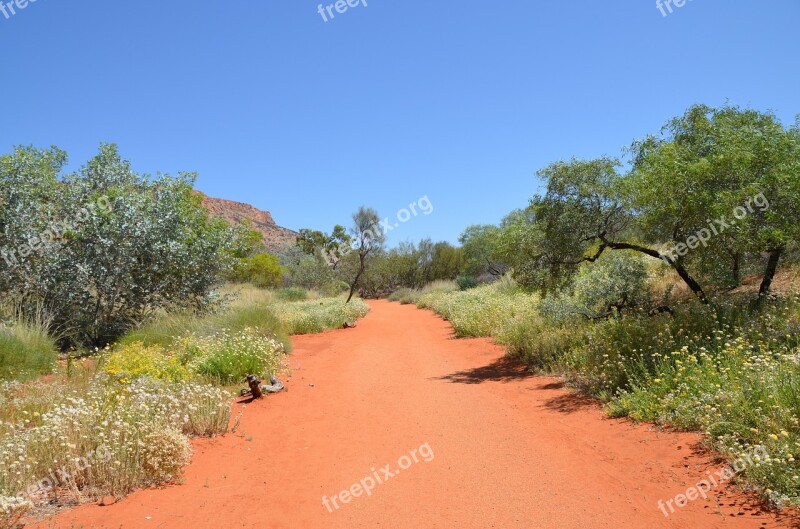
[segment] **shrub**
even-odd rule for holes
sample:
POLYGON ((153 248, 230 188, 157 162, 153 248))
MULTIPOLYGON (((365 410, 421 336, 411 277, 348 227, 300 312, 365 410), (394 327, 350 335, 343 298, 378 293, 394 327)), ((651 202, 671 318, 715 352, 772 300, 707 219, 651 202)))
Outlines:
POLYGON ((40 250, 34 258, 0 259, 0 293, 25 302, 19 306, 27 317, 44 307, 52 318, 54 328, 64 329, 66 345, 78 344, 103 346, 114 341, 148 314, 159 309, 188 309, 199 312, 214 306, 217 301, 214 290, 222 273, 230 269, 236 232, 220 219, 212 219, 193 190, 195 175, 189 174, 152 179, 135 173, 113 145, 102 145, 99 153, 76 174, 59 175, 66 161, 66 154, 58 150, 42 151, 30 148, 18 148, 12 154, 0 157, 0 220, 0 247, 20 249, 35 239, 40 250))
POLYGON ((341 295, 349 290, 349 286, 346 282, 342 281, 331 281, 324 284, 321 288, 321 294, 325 297, 335 297, 341 295))
POLYGON ((616 252, 604 255, 596 262, 585 266, 576 277, 570 292, 553 299, 546 299, 541 306, 542 313, 558 320, 570 319, 576 316, 588 319, 599 319, 614 316, 632 307, 640 305, 648 298, 646 284, 648 277, 647 267, 643 256, 629 252, 616 252))
POLYGON ((520 318, 536 318, 537 297, 521 292, 509 292, 502 290, 500 284, 490 284, 463 291, 431 290, 420 297, 417 304, 422 308, 430 308, 451 322, 458 337, 481 337, 486 336, 498 339, 502 336, 503 329, 510 321, 520 318))
POLYGON ((286 301, 303 301, 308 299, 308 293, 305 289, 296 287, 292 287, 279 290, 276 294, 276 298, 286 301))
POLYGON ((219 313, 200 317, 186 313, 161 315, 140 329, 130 332, 120 340, 121 345, 142 342, 145 346, 158 345, 167 349, 175 342, 175 337, 187 335, 208 336, 226 330, 232 333, 238 333, 248 328, 257 329, 264 336, 277 337, 288 348, 289 342, 287 333, 274 311, 271 298, 259 298, 253 299, 248 294, 245 300, 239 301, 219 313))
POLYGON ((255 329, 248 328, 236 334, 222 332, 205 338, 187 337, 180 340, 180 346, 189 360, 189 366, 196 373, 221 384, 230 384, 239 383, 249 374, 265 377, 276 374, 281 366, 285 353, 284 345, 276 340, 264 337, 255 329))
POLYGON ((409 288, 401 288, 390 295, 388 298, 391 301, 396 301, 402 304, 414 304, 420 295, 419 291, 414 290, 409 288))
POLYGON ((144 376, 159 380, 170 382, 178 382, 190 379, 191 373, 185 364, 185 360, 173 353, 169 353, 159 346, 145 346, 140 342, 136 342, 116 348, 107 358, 103 365, 104 372, 119 380, 138 378, 144 376))
POLYGON ((456 280, 457 286, 458 284, 459 289, 463 291, 475 288, 479 285, 477 279, 471 276, 459 276, 456 280))
MULTIPOLYGON (((194 383, 166 383, 144 378, 122 385, 99 377, 87 390, 63 392, 46 412, 27 415, 27 419, 6 423, 0 433, 0 496, 15 497, 24 495, 25 499, 37 504, 47 504, 65 493, 76 501, 89 501, 108 495, 123 495, 143 486, 158 485, 175 479, 188 457, 186 435, 213 435, 225 432, 230 419, 230 395, 219 389, 194 383), (58 483, 42 479, 57 474, 58 483)), ((28 392, 24 386, 0 388, 13 393, 4 397, 18 403, 28 392)))
POLYGON ((274 288, 280 285, 285 271, 280 265, 278 257, 270 254, 260 254, 243 259, 236 265, 236 270, 234 275, 239 282, 248 282, 260 288, 274 288))
POLYGON ((143 457, 142 468, 155 484, 172 482, 180 475, 184 467, 188 464, 192 451, 188 439, 178 430, 172 427, 161 430, 155 430, 143 435, 143 457))

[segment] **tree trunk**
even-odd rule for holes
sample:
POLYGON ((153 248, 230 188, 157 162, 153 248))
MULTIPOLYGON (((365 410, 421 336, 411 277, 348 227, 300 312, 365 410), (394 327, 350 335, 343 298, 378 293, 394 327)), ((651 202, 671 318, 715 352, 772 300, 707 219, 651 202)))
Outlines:
POLYGON ((772 283, 777 270, 780 259, 784 251, 785 247, 780 247, 770 251, 768 260, 763 279, 760 286, 758 303, 761 305, 770 293, 772 283))
POLYGON ((349 295, 347 299, 345 304, 349 304, 354 294, 357 287, 358 282, 365 270, 365 256, 361 255, 360 258, 360 266, 359 271, 353 281, 351 285, 349 295))
POLYGON ((702 304, 709 304, 709 301, 701 286, 689 273, 681 263, 650 248, 644 247, 636 244, 612 242, 601 239, 609 248, 616 250, 632 250, 640 252, 651 257, 656 258, 669 263, 702 304))

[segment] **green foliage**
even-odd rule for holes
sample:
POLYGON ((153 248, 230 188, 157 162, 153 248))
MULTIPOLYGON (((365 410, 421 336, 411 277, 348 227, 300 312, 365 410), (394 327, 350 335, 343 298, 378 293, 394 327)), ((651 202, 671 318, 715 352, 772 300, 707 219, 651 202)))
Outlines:
POLYGON ((208 337, 200 338, 191 336, 183 338, 179 341, 182 356, 188 359, 189 369, 207 379, 223 385, 241 383, 247 375, 252 374, 266 378, 277 373, 282 363, 285 353, 284 345, 276 340, 264 337, 260 330, 247 328, 234 334, 224 331, 208 337))
POLYGON ((800 197, 800 135, 797 128, 785 129, 773 114, 727 106, 716 108, 697 105, 667 124, 661 137, 651 136, 634 143, 632 150, 634 169, 626 178, 624 186, 629 206, 636 211, 638 227, 649 241, 668 242, 673 246, 709 228, 709 219, 727 219, 731 226, 686 254, 686 262, 724 284, 737 286, 741 278, 740 264, 746 258, 762 252, 777 252, 780 257, 787 247, 800 239, 800 212, 797 207, 800 197))
POLYGON ((189 380, 192 372, 186 367, 186 359, 174 353, 169 353, 159 346, 145 346, 140 342, 135 342, 117 347, 117 348, 104 359, 103 370, 114 379, 125 382, 142 377, 146 377, 167 382, 179 382, 189 380))
POLYGON ((321 252, 325 255, 337 254, 344 250, 346 245, 350 244, 352 240, 345 227, 336 224, 331 235, 317 230, 301 229, 299 237, 297 239, 297 246, 306 254, 311 255, 315 255, 321 252))
POLYGON ((308 299, 308 293, 305 289, 293 287, 294 288, 287 288, 280 290, 276 292, 276 297, 281 300, 288 301, 304 301, 308 299))
POLYGON ((14 153, 0 157, 0 238, 0 248, 14 255, 0 260, 0 295, 12 300, 27 316, 44 307, 55 328, 61 329, 67 344, 103 345, 113 341, 156 310, 182 308, 204 312, 217 302, 214 292, 221 274, 230 268, 234 247, 234 232, 221 219, 211 219, 192 190, 195 175, 183 172, 176 177, 163 176, 153 179, 135 173, 113 145, 102 145, 98 154, 77 173, 63 176, 63 184, 57 182, 66 156, 57 150, 17 149, 14 153))
POLYGON ((119 340, 122 345, 129 345, 141 341, 145 346, 158 345, 167 349, 173 344, 176 337, 188 334, 199 336, 208 336, 227 330, 234 333, 242 331, 247 328, 259 328, 264 336, 276 336, 288 346, 288 335, 273 310, 273 301, 268 300, 258 300, 252 303, 237 303, 214 314, 199 316, 189 313, 174 313, 161 315, 142 327, 128 333, 119 340))
POLYGON ((542 314, 560 320, 570 319, 577 316, 592 320, 616 316, 631 307, 635 307, 649 301, 647 288, 648 271, 642 255, 631 252, 615 252, 602 256, 594 265, 585 265, 576 277, 570 291, 554 298, 544 300, 541 307, 542 314))
POLYGON ((346 282, 339 280, 335 280, 325 284, 320 290, 320 293, 325 297, 336 297, 348 291, 349 286, 346 282))
POLYGON ((324 258, 320 252, 310 255, 306 253, 298 246, 293 246, 284 249, 278 256, 280 263, 284 270, 283 285, 315 290, 321 290, 328 285, 337 281, 338 273, 324 258))
POLYGON ((490 225, 475 225, 467 228, 460 237, 459 241, 462 245, 462 249, 464 261, 463 272, 467 275, 478 277, 487 273, 496 276, 502 275, 506 272, 507 267, 498 252, 498 238, 501 231, 499 227, 490 225))
POLYGON ((281 304, 276 305, 274 310, 289 333, 294 335, 318 333, 328 329, 342 328, 345 323, 353 324, 359 319, 367 315, 369 311, 368 305, 362 301, 357 299, 345 304, 341 298, 328 298, 324 299, 281 304))
POLYGON ((456 283, 461 291, 472 289, 477 287, 478 283, 477 279, 471 276, 460 276, 456 278, 456 283))
POLYGON ((251 257, 242 259, 236 266, 234 276, 236 281, 244 283, 250 283, 259 288, 274 288, 280 285, 284 274, 284 270, 280 265, 278 256, 262 253, 251 257))
POLYGON ((502 336, 504 327, 508 321, 518 319, 530 319, 537 318, 535 310, 538 304, 537 298, 521 291, 512 292, 502 289, 500 284, 495 283, 464 291, 456 290, 451 287, 430 289, 420 297, 417 303, 420 308, 429 308, 440 314, 452 324, 458 337, 477 337, 486 336, 498 338, 502 336))
POLYGON ((57 358, 57 348, 53 340, 49 335, 46 326, 23 322, 10 327, 0 326, 0 380, 22 380, 35 377, 50 372, 57 358))

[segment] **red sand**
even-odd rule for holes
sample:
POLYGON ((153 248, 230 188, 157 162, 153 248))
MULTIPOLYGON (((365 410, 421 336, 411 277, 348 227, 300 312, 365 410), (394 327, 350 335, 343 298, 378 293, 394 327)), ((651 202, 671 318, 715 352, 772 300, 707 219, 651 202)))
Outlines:
POLYGON ((608 419, 594 402, 575 396, 554 379, 535 377, 503 358, 504 350, 487 339, 453 340, 450 325, 429 312, 386 302, 373 302, 371 314, 354 329, 295 338, 289 391, 246 406, 235 404, 234 417, 243 411, 239 431, 222 438, 195 442, 195 455, 182 485, 139 492, 109 507, 90 505, 68 510, 38 526, 44 528, 311 528, 541 528, 556 529, 761 528, 793 527, 792 522, 763 513, 746 497, 729 490, 693 502, 668 518, 657 508, 658 499, 670 500, 704 477, 707 470, 721 468, 697 448, 698 436, 659 432, 648 426, 608 419), (435 459, 423 462, 424 449, 410 467, 371 491, 330 512, 321 503, 388 464, 396 471, 399 458, 428 442, 435 459))

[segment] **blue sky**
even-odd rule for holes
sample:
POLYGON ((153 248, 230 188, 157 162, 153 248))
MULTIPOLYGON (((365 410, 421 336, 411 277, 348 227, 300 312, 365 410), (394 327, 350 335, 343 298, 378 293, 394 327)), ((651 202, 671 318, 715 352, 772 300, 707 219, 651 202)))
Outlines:
POLYGON ((389 217, 426 194, 435 208, 433 214, 414 218, 390 233, 390 243, 425 237, 453 241, 469 224, 498 222, 509 210, 524 206, 541 185, 535 171, 560 158, 616 155, 635 138, 659 130, 662 124, 694 103, 732 103, 775 112, 789 125, 800 111, 800 0, 694 0, 665 17, 651 0, 577 1, 369 0, 326 22, 318 12, 319 0, 164 1, 39 0, 7 19, 0 13, 0 153, 15 145, 58 146, 68 151, 73 169, 95 153, 100 142, 115 142, 141 173, 199 171, 198 189, 214 196, 243 201, 267 210, 285 227, 329 229, 364 203, 389 217))

